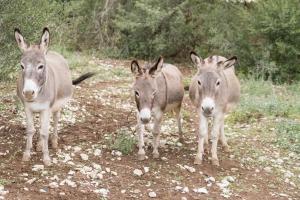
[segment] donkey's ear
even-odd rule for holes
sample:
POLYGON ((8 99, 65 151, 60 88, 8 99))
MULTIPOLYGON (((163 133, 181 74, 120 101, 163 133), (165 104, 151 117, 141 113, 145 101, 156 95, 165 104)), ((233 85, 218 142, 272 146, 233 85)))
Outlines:
POLYGON ((190 53, 190 57, 192 61, 195 66, 200 67, 201 65, 202 63, 203 65, 203 59, 199 56, 198 56, 196 52, 192 51, 190 53))
POLYGON ((163 67, 163 63, 164 61, 162 56, 160 56, 157 62, 149 69, 149 73, 150 75, 154 75, 156 72, 160 72, 163 67))
POLYGON ((42 37, 41 35, 40 48, 42 49, 46 52, 48 48, 50 41, 50 33, 47 27, 46 26, 43 30, 42 37))
POLYGON ((142 71, 139 65, 137 60, 133 60, 131 63, 131 72, 135 75, 142 74, 142 71))
POLYGON ((232 57, 228 59, 225 61, 221 61, 217 63, 219 69, 226 69, 231 67, 237 62, 237 58, 236 56, 232 56, 232 57))
POLYGON ((18 46, 23 53, 28 47, 28 46, 25 41, 22 35, 21 34, 20 30, 17 28, 15 28, 14 32, 15 38, 17 42, 18 46))

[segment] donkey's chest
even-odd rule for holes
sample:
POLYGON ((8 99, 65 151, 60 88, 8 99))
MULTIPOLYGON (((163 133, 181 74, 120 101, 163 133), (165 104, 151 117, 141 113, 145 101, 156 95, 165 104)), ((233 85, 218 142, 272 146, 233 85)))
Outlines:
POLYGON ((29 109, 33 112, 40 112, 44 110, 49 109, 50 105, 50 102, 27 102, 29 103, 25 103, 25 107, 29 109))

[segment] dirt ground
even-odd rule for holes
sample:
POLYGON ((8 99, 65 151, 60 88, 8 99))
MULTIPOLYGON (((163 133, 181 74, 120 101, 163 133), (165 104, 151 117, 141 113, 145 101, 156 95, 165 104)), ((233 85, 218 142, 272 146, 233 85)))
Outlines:
MULTIPOLYGON (((176 124, 173 115, 169 114, 165 116, 162 128, 160 159, 153 159, 149 144, 146 153, 147 157, 145 161, 137 161, 137 146, 127 155, 113 149, 111 144, 120 134, 135 135, 135 106, 131 93, 130 87, 132 80, 127 61, 100 60, 95 58, 88 63, 92 67, 96 67, 99 74, 75 88, 74 99, 68 104, 63 112, 59 134, 59 148, 56 152, 50 148, 50 153, 53 163, 50 167, 44 167, 41 159, 43 154, 34 150, 30 162, 26 163, 21 162, 22 155, 25 145, 25 121, 23 109, 14 94, 15 87, 11 85, 0 85, 1 96, 0 107, 0 185, 4 186, 1 191, 0 198, 29 200, 42 199, 59 199, 63 200, 72 199, 162 199, 258 199, 264 200, 275 199, 300 199, 299 183, 300 175, 299 171, 300 163, 298 155, 283 152, 271 143, 261 139, 261 133, 251 131, 251 125, 239 124, 231 124, 226 126, 226 132, 232 151, 226 154, 220 147, 218 153, 220 161, 220 167, 213 167, 210 161, 210 155, 206 155, 203 165, 197 166, 193 164, 197 146, 195 134, 195 110, 189 100, 187 92, 185 96, 183 110, 183 127, 185 140, 183 144, 179 143, 176 124), (134 173, 138 169, 143 173, 139 176, 134 173), (157 195, 150 198, 149 193, 157 195)), ((191 77, 195 71, 180 67, 186 77, 191 77)), ((150 143, 151 134, 147 132, 147 138, 150 143)), ((35 134, 34 145, 38 139, 38 134, 35 134)), ((265 123, 263 119, 254 126, 265 123)), ((74 76, 80 74, 78 69, 74 76)))

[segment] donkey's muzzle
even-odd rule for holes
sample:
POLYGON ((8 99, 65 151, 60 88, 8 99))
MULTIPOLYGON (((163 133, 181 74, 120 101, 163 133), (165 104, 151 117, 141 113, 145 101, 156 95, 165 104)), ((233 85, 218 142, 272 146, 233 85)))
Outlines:
POLYGON ((212 115, 214 108, 215 107, 203 107, 202 105, 202 110, 204 114, 209 116, 212 115))
POLYGON ((35 97, 35 91, 33 90, 25 90, 27 91, 23 91, 22 93, 24 97, 25 100, 28 101, 32 101, 35 97))
POLYGON ((140 112, 139 114, 141 122, 144 124, 146 124, 150 122, 151 118, 151 112, 149 108, 143 108, 140 112))

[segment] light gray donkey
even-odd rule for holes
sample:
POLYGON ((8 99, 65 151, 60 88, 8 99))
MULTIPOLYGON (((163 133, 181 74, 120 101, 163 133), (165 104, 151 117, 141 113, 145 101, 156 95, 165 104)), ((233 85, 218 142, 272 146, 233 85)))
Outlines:
POLYGON ((204 60, 194 52, 191 52, 190 56, 193 63, 197 66, 198 70, 197 74, 192 79, 189 90, 189 95, 192 102, 196 107, 199 116, 198 139, 198 149, 194 163, 197 164, 201 164, 204 151, 204 143, 208 143, 208 118, 213 118, 213 125, 211 135, 212 145, 211 149, 212 157, 212 164, 218 166, 219 166, 219 161, 217 155, 217 145, 219 137, 226 151, 228 151, 229 147, 226 140, 224 132, 224 115, 235 105, 239 102, 240 94, 240 84, 235 74, 234 64, 236 63, 237 59, 235 56, 229 59, 221 56, 212 56, 205 59, 204 60))
POLYGON ((23 161, 30 161, 30 153, 32 146, 32 139, 35 132, 33 117, 34 113, 39 113, 41 122, 40 131, 40 141, 39 145, 43 152, 43 161, 45 165, 50 165, 51 161, 48 150, 48 135, 51 115, 53 112, 54 130, 52 138, 51 136, 52 147, 57 149, 57 141, 58 137, 57 133, 57 129, 60 111, 64 104, 71 98, 73 90, 72 85, 76 85, 87 78, 91 77, 94 73, 87 73, 72 82, 71 75, 67 62, 61 54, 47 50, 50 40, 49 30, 44 28, 40 43, 37 45, 28 45, 21 34, 19 29, 15 29, 15 38, 22 53, 20 64, 22 70, 17 83, 17 93, 23 104, 24 104, 27 123, 26 133, 27 131, 27 139, 25 151, 23 155, 23 161))
POLYGON ((131 64, 131 70, 136 79, 133 84, 133 88, 137 109, 137 121, 138 143, 139 150, 138 153, 138 160, 145 160, 144 139, 144 126, 151 121, 151 115, 154 119, 153 136, 153 157, 158 159, 159 155, 158 149, 160 140, 160 128, 163 114, 168 111, 174 110, 176 114, 180 138, 182 139, 182 135, 181 114, 180 115, 181 106, 184 94, 184 90, 181 73, 175 65, 167 64, 163 64, 163 59, 161 56, 154 65, 150 66, 140 67, 137 61, 133 60, 131 64))

